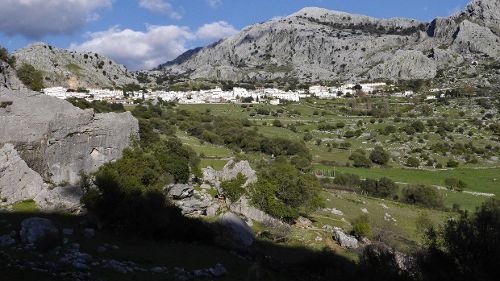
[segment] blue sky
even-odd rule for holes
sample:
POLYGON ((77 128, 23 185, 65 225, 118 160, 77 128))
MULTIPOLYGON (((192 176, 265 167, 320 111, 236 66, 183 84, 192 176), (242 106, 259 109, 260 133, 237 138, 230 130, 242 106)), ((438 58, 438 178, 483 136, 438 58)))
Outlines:
POLYGON ((291 14, 304 7, 313 6, 382 18, 403 17, 427 21, 439 16, 446 16, 464 8, 469 0, 22 0, 0 0, 2 7, 0 11, 0 44, 12 51, 32 42, 43 41, 62 48, 69 48, 81 51, 94 51, 104 54, 134 70, 148 68, 174 58, 185 50, 198 46, 202 46, 232 34, 248 25, 291 14))

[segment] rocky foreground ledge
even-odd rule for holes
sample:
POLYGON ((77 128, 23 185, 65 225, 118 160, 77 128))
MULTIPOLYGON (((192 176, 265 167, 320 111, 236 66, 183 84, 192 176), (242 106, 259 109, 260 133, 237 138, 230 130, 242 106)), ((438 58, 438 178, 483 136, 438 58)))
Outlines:
MULTIPOLYGON (((122 156, 122 150, 131 144, 131 138, 138 136, 138 121, 129 113, 121 113, 95 114, 93 110, 82 110, 73 106, 68 102, 27 90, 15 91, 0 88, 0 197, 3 204, 9 204, 23 200, 40 198, 36 201, 41 209, 51 209, 56 208, 45 196, 43 200, 38 196, 50 185, 52 187, 69 185, 79 182, 79 171, 93 172, 107 162, 118 159, 122 156)), ((51 195, 62 196, 55 187, 51 195)))

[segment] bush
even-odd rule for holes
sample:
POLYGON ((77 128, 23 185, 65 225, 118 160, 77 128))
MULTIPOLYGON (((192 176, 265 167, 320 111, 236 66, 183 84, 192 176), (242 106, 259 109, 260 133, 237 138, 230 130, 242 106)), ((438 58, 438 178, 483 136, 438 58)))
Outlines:
POLYGON ((441 194, 436 188, 428 186, 422 185, 414 185, 403 189, 403 200, 407 203, 419 205, 424 207, 431 208, 442 209, 444 206, 444 199, 441 194))
POLYGON ((467 184, 461 180, 460 180, 456 178, 446 178, 445 181, 445 185, 450 189, 454 190, 461 191, 467 188, 467 184))
POLYGON ((417 158, 413 157, 409 157, 406 162, 406 166, 410 167, 417 168, 420 166, 420 162, 417 158))
POLYGON ((243 187, 247 179, 243 174, 239 173, 236 178, 230 181, 223 181, 220 186, 222 190, 225 197, 230 199, 233 203, 234 202, 238 201, 245 192, 245 190, 243 187))
POLYGON ((376 146, 374 150, 370 153, 370 160, 374 163, 381 165, 385 165, 389 162, 390 158, 390 155, 380 146, 376 146))
POLYGON ((447 167, 450 168, 457 168, 459 166, 459 162, 452 159, 449 159, 446 164, 447 167))
POLYGON ((361 183, 360 177, 358 175, 346 173, 344 174, 337 174, 334 180, 333 181, 334 184, 346 187, 359 187, 361 183))
POLYGON ((361 189, 369 194, 369 195, 377 197, 386 198, 396 194, 399 187, 394 181, 385 177, 378 180, 367 179, 361 183, 361 189))
POLYGON ((315 209, 321 205, 320 194, 321 188, 317 178, 313 175, 308 173, 304 174, 282 157, 278 157, 274 162, 268 165, 264 165, 259 171, 258 182, 251 186, 251 198, 254 205, 273 216, 288 221, 292 221, 298 217, 300 212, 307 212, 315 209))
POLYGON ((348 158, 353 161, 353 166, 359 168, 370 168, 372 164, 370 160, 364 155, 363 154, 358 152, 355 152, 348 158))
POLYGON ((353 221, 352 235, 353 235, 359 239, 365 237, 369 239, 373 238, 372 237, 372 233, 371 226, 370 227, 368 216, 364 215, 359 217, 353 221))
POLYGON ((18 77, 23 83, 25 85, 30 89, 34 91, 40 91, 44 88, 43 79, 43 75, 41 71, 35 69, 32 65, 25 63, 23 63, 17 70, 17 75, 18 77))

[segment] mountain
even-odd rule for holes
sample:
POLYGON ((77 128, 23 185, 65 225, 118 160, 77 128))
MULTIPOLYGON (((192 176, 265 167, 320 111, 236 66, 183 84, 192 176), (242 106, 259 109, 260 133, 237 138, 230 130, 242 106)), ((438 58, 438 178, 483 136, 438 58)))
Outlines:
POLYGON ((36 43, 15 51, 14 54, 17 59, 17 64, 27 63, 32 65, 37 69, 42 71, 44 76, 44 83, 46 87, 58 86, 62 86, 70 88, 76 88, 80 87, 89 88, 95 87, 99 88, 120 86, 131 83, 137 83, 137 79, 122 65, 120 65, 105 57, 96 53, 81 53, 58 48, 42 43, 36 43))
POLYGON ((245 81, 282 80, 305 82, 325 80, 386 79, 427 79, 434 78, 447 69, 458 67, 468 60, 498 60, 500 56, 499 25, 500 0, 478 0, 472 2, 460 13, 444 18, 438 18, 429 23, 408 19, 397 18, 391 19, 380 19, 317 8, 305 8, 287 17, 249 26, 237 34, 210 46, 184 54, 179 58, 160 67, 167 76, 188 76, 193 79, 245 81))

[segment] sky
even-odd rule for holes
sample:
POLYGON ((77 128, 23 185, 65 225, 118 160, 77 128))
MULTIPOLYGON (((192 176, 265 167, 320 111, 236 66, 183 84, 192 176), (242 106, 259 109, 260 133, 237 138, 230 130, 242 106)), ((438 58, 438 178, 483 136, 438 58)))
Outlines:
POLYGON ((427 21, 440 16, 447 16, 464 8, 469 0, 0 0, 0 46, 6 47, 10 52, 34 42, 46 42, 54 46, 79 51, 94 51, 109 57, 119 63, 124 64, 131 70, 150 69, 160 64, 173 59, 187 50, 195 47, 204 46, 236 33, 246 26, 291 14, 305 7, 319 7, 382 18, 401 17, 427 21))

